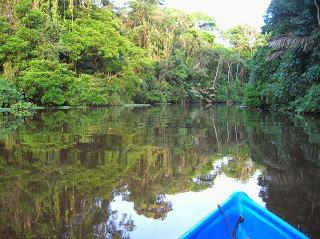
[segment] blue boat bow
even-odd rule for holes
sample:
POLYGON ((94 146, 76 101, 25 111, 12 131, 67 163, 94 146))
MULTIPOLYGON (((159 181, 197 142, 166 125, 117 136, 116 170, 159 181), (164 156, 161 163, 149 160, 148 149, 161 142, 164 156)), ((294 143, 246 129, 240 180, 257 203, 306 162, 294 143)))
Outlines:
POLYGON ((201 221, 182 236, 181 239, 201 239, 206 238, 229 239, 305 239, 309 238, 289 224, 255 202, 244 193, 242 192, 235 192, 225 202, 201 221))

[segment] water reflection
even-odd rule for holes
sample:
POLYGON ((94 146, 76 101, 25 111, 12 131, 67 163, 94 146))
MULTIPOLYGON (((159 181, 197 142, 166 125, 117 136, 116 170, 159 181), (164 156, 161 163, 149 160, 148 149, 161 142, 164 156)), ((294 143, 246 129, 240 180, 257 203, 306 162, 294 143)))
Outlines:
POLYGON ((173 210, 167 214, 165 221, 152 219, 139 214, 134 207, 134 203, 123 199, 121 196, 116 196, 111 203, 112 210, 117 213, 118 217, 121 217, 122 215, 129 214, 137 226, 134 231, 130 234, 132 238, 153 238, 157 239, 168 238, 175 238, 186 231, 210 212, 216 208, 218 204, 227 199, 230 194, 236 190, 240 190, 247 193, 260 204, 264 206, 265 204, 258 195, 261 188, 258 184, 258 178, 261 172, 257 172, 253 177, 249 179, 247 184, 244 184, 240 181, 236 179, 230 178, 223 174, 218 175, 213 186, 197 192, 188 192, 166 195, 167 200, 171 202, 173 206, 173 210))
POLYGON ((234 107, 219 106, 204 108, 199 106, 187 107, 172 106, 168 107, 102 109, 57 111, 42 111, 28 118, 16 118, 7 114, 0 115, 0 208, 0 238, 146 238, 158 236, 162 238, 176 238, 207 214, 236 190, 245 191, 254 199, 314 238, 320 236, 320 121, 313 118, 294 117, 289 115, 251 112, 234 107))

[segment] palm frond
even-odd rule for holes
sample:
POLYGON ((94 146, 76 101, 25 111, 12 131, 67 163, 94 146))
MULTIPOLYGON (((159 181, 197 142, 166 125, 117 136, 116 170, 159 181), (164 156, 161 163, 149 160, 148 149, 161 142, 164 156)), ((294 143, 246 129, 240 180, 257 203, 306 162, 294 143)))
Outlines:
POLYGON ((270 42, 269 46, 273 51, 267 56, 267 60, 270 61, 280 57, 286 52, 286 50, 298 51, 307 52, 313 48, 317 41, 315 40, 319 37, 320 33, 320 28, 316 28, 310 35, 306 36, 301 36, 287 35, 279 37, 274 39, 270 42))
POLYGON ((269 47, 270 47, 274 50, 283 50, 290 49, 295 51, 299 50, 304 51, 311 49, 314 44, 315 40, 314 38, 315 38, 313 34, 309 36, 302 36, 304 37, 288 35, 289 36, 283 36, 275 39, 270 42, 269 47))
POLYGON ((275 51, 269 54, 266 58, 267 61, 271 61, 276 59, 280 57, 284 54, 285 51, 283 50, 278 50, 276 51, 275 51))

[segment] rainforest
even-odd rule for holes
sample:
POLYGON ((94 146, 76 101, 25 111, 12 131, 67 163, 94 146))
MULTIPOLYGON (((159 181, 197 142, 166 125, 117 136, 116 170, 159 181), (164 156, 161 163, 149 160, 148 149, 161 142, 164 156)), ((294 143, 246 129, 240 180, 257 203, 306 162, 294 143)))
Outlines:
MULTIPOLYGON (((258 204, 284 220, 311 239, 320 239, 320 4, 320 0, 269 0, 261 29, 241 22, 240 18, 249 4, 259 0, 206 0, 210 8, 223 2, 244 3, 243 8, 233 6, 223 14, 237 23, 230 27, 220 26, 219 16, 176 9, 167 4, 170 0, 124 0, 118 5, 119 0, 0 0, 0 238, 12 239, 21 238, 110 239, 179 238, 236 192, 243 191, 258 204)), ((229 238, 237 237, 238 219, 234 231, 229 238)), ((255 223, 246 217, 245 221, 251 225, 255 223)), ((206 2, 191 0, 194 5, 206 2)), ((225 215, 227 228, 229 219, 225 215)))
POLYGON ((130 104, 189 103, 236 103, 258 108, 266 108, 315 113, 320 111, 320 30, 319 4, 318 0, 272 0, 265 16, 265 23, 261 32, 248 25, 238 25, 226 30, 221 30, 212 17, 202 13, 187 13, 166 7, 161 0, 138 0, 128 1, 125 7, 119 7, 107 0, 98 1, 24 0, 5 0, 0 2, 0 105, 3 109, 10 108, 17 111, 39 107, 58 106, 105 106, 130 104))

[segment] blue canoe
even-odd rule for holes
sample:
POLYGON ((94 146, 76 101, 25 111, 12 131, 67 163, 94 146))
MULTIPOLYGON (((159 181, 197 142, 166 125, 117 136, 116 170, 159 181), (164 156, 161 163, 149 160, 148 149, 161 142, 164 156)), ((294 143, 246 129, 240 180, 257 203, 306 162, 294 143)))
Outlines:
POLYGON ((182 236, 181 239, 201 239, 206 238, 229 239, 284 239, 307 239, 307 237, 299 231, 266 209, 256 203, 243 192, 238 192, 231 195, 229 199, 201 221, 182 236))

